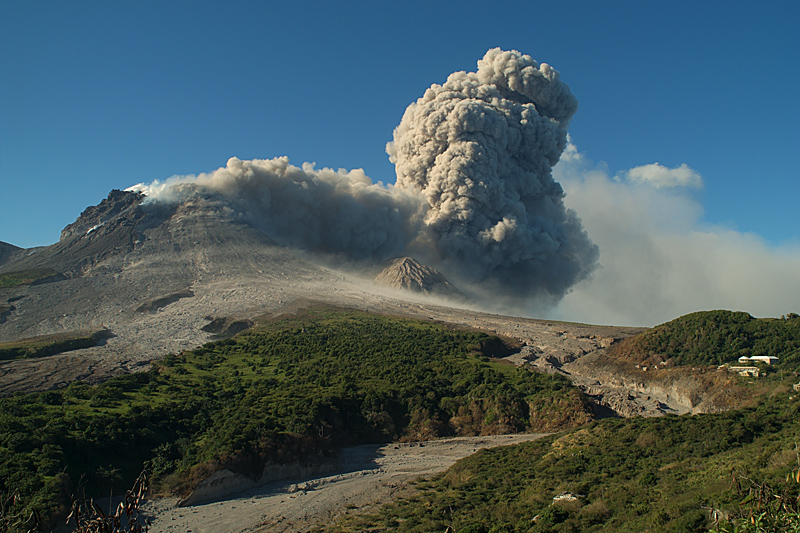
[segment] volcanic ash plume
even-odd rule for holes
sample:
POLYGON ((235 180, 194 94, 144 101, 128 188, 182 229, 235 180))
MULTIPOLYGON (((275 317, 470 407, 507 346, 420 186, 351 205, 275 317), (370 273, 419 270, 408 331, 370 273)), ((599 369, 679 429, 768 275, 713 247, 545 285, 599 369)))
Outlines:
POLYGON ((421 203, 416 195, 372 182, 360 169, 350 171, 314 168, 310 163, 301 168, 291 165, 285 156, 269 160, 240 160, 234 157, 228 161, 227 166, 207 174, 171 178, 165 181, 137 185, 128 189, 144 193, 151 202, 179 203, 195 196, 216 196, 233 210, 235 214, 251 223, 279 243, 317 252, 342 255, 354 259, 385 259, 399 255, 419 231, 421 203))
POLYGON ((480 282, 491 281, 501 289, 518 296, 560 299, 574 283, 587 277, 594 267, 599 253, 582 228, 580 219, 563 205, 564 192, 551 173, 566 145, 567 127, 578 103, 554 69, 518 52, 491 49, 478 64, 478 71, 452 73, 443 85, 434 85, 407 109, 386 150, 396 167, 398 188, 423 194, 429 206, 423 224, 435 256, 461 277, 480 282))
POLYGON ((588 239, 576 214, 564 208, 562 187, 553 180, 551 171, 565 147, 567 126, 578 104, 555 70, 520 53, 491 49, 479 63, 477 73, 454 72, 443 85, 432 85, 418 101, 409 106, 386 149, 396 166, 396 186, 374 183, 360 170, 318 170, 307 164, 300 168, 290 165, 287 158, 245 161, 231 157, 226 167, 209 174, 172 178, 163 183, 140 184, 130 189, 145 193, 152 201, 180 202, 194 195, 213 195, 281 244, 356 259, 380 260, 401 255, 415 255, 458 282, 473 282, 497 295, 507 295, 523 301, 533 298, 551 303, 560 299, 574 283, 588 276, 595 264, 599 251, 588 239))

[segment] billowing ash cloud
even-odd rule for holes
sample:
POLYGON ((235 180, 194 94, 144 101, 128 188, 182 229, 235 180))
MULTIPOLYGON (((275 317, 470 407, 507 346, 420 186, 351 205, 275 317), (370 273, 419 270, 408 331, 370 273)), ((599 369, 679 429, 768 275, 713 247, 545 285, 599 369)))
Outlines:
POLYGON ((553 67, 516 52, 491 49, 478 64, 478 71, 452 73, 443 85, 434 85, 415 103, 409 106, 386 149, 397 170, 397 187, 422 193, 429 206, 424 225, 437 256, 461 276, 477 281, 489 280, 513 293, 560 298, 576 282, 589 276, 599 252, 587 237, 576 214, 564 208, 562 187, 552 179, 552 171, 566 145, 567 127, 578 103, 553 67))
POLYGON ((552 179, 552 170, 565 147, 568 123, 578 103, 554 69, 517 52, 492 49, 478 63, 478 72, 456 72, 442 85, 432 85, 418 101, 409 106, 386 149, 397 170, 396 186, 373 183, 360 169, 349 171, 290 166, 287 158, 247 161, 231 158, 226 167, 200 176, 179 177, 130 188, 147 194, 151 201, 177 202, 197 194, 216 194, 280 244, 357 259, 383 259, 400 255, 416 255, 457 281, 471 281, 518 300, 537 299, 552 302, 561 298, 573 284, 589 276, 599 254, 586 235, 576 214, 563 206, 564 190, 552 179))
POLYGON ((247 220, 279 243, 321 253, 340 254, 355 259, 384 259, 400 255, 419 231, 421 202, 415 195, 373 182, 359 169, 350 171, 314 168, 310 163, 301 168, 291 165, 285 156, 269 160, 240 160, 236 157, 229 159, 227 166, 210 173, 196 176, 176 177, 128 188, 143 193, 152 201, 176 203, 197 195, 217 194, 247 220))

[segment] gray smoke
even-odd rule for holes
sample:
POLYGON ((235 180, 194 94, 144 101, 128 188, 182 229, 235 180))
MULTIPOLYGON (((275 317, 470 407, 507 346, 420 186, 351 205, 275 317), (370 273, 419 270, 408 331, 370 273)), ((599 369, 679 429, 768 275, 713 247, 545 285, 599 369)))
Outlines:
POLYGON ((210 173, 133 186, 153 201, 178 202, 196 194, 221 196, 237 212, 281 244, 361 260, 380 260, 400 255, 416 255, 457 281, 474 282, 522 302, 533 298, 551 303, 560 299, 573 284, 589 276, 597 261, 598 251, 586 235, 576 214, 563 206, 564 190, 552 179, 552 169, 566 146, 567 125, 578 104, 555 70, 515 51, 492 49, 478 63, 478 72, 454 72, 443 85, 432 85, 418 101, 409 106, 386 149, 398 172, 396 186, 373 183, 360 169, 349 171, 314 168, 306 163, 301 169, 290 165, 287 158, 245 161, 231 157, 226 167, 210 173))
POLYGON ((552 177, 552 169, 566 146, 567 126, 578 104, 555 70, 515 51, 503 51, 498 48, 489 50, 474 72, 456 72, 442 85, 432 85, 418 101, 408 107, 386 150, 396 167, 398 188, 423 194, 429 207, 423 224, 435 256, 460 277, 481 282, 490 281, 510 294, 559 300, 573 284, 589 276, 595 265, 599 253, 584 231, 577 215, 563 206, 564 191, 552 177))
POLYGON ((280 244, 328 254, 337 254, 354 259, 384 259, 400 255, 419 231, 422 205, 417 196, 380 183, 375 184, 359 169, 350 171, 314 168, 310 163, 301 168, 291 165, 285 156, 269 160, 241 160, 235 157, 229 159, 227 166, 207 174, 171 178, 163 182, 136 185, 128 189, 144 193, 149 201, 177 203, 198 195, 214 195, 225 201, 239 217, 244 218, 280 244))

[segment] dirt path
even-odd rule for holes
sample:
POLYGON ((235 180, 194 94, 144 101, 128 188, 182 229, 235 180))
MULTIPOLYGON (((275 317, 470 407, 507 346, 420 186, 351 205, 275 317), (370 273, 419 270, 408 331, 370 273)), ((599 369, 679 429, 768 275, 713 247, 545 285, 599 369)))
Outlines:
POLYGON ((305 531, 313 525, 329 523, 347 509, 359 509, 380 502, 389 502, 410 480, 444 471, 457 461, 483 448, 515 444, 541 438, 544 434, 515 435, 455 438, 431 442, 358 446, 343 450, 338 459, 336 471, 325 476, 308 479, 290 479, 266 485, 225 500, 196 506, 178 507, 176 499, 153 500, 146 504, 145 511, 154 517, 150 531, 154 533, 225 533, 251 531, 287 533, 305 531))

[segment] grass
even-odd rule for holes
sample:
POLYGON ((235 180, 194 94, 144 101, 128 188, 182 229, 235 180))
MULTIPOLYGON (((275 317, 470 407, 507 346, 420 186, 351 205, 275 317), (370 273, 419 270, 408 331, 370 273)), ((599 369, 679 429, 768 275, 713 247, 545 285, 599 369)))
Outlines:
POLYGON ((346 518, 341 524, 318 529, 338 532, 391 530, 401 532, 444 531, 449 527, 456 533, 543 532, 702 532, 711 528, 710 512, 716 508, 731 516, 747 516, 747 503, 733 480, 754 479, 780 489, 789 502, 797 500, 800 484, 793 481, 800 466, 795 446, 800 438, 800 399, 785 392, 754 407, 715 415, 600 420, 582 428, 521 445, 484 450, 457 463, 445 473, 419 486, 417 495, 397 501, 372 514, 346 518), (554 500, 561 493, 576 495, 574 501, 554 500))
POLYGON ((47 268, 36 268, 38 269, 33 269, 0 273, 0 288, 8 288, 23 285, 30 284, 38 280, 58 274, 55 270, 47 268))

